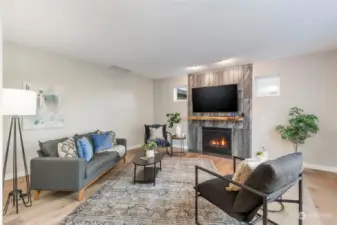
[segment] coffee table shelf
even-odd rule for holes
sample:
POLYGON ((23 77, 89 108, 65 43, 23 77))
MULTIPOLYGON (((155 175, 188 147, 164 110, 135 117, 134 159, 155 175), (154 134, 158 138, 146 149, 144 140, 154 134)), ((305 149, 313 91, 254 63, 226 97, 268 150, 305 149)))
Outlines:
POLYGON ((156 167, 144 167, 143 170, 138 172, 135 178, 134 183, 138 182, 139 183, 155 183, 155 179, 158 173, 161 169, 162 168, 156 167))
POLYGON ((141 152, 136 155, 133 159, 134 167, 134 179, 133 181, 135 185, 137 183, 135 182, 142 183, 152 183, 155 185, 156 176, 161 169, 162 168, 161 163, 161 161, 164 155, 161 153, 157 153, 156 152, 155 157, 143 160, 142 157, 144 156, 144 152, 141 152), (142 167, 142 170, 137 172, 137 167, 142 167), (160 166, 158 167, 156 166, 159 162, 160 166))

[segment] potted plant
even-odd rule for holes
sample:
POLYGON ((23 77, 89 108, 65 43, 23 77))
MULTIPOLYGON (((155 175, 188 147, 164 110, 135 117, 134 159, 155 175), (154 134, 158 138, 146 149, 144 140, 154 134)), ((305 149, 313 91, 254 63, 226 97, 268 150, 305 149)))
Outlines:
POLYGON ((153 141, 149 141, 142 146, 145 151, 145 156, 148 158, 154 157, 155 153, 155 149, 157 148, 157 144, 153 141))
POLYGON ((263 151, 258 151, 256 154, 256 159, 257 159, 262 162, 267 161, 268 159, 268 154, 264 147, 263 146, 263 151))
POLYGON ((175 135, 179 137, 181 136, 181 126, 180 124, 181 120, 180 113, 176 113, 178 112, 174 113, 168 113, 166 114, 167 118, 167 120, 169 128, 173 128, 175 124, 175 135))
POLYGON ((305 140, 315 134, 319 131, 319 120, 317 116, 310 114, 304 114, 302 109, 301 109, 297 107, 292 107, 289 112, 290 119, 289 120, 289 125, 284 126, 282 125, 278 125, 275 130, 281 134, 281 138, 292 142, 294 147, 294 151, 297 152, 299 144, 304 144, 305 140))

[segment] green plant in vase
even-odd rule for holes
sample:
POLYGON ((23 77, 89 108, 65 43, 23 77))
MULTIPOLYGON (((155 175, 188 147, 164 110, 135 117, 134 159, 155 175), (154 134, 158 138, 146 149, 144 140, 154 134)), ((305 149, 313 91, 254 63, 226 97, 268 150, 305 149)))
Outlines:
POLYGON ((181 136, 181 128, 180 124, 181 120, 180 113, 176 113, 178 112, 174 113, 168 113, 166 114, 167 118, 168 126, 169 128, 173 128, 175 124, 175 130, 176 128, 175 135, 177 136, 181 136))
POLYGON ((156 142, 152 141, 148 141, 148 142, 143 144, 142 147, 145 151, 145 154, 147 158, 149 158, 154 157, 155 153, 155 148, 156 150, 157 146, 156 142))
POLYGON ((306 139, 313 136, 315 134, 319 131, 319 120, 317 116, 310 114, 304 114, 303 110, 297 107, 292 107, 289 112, 289 117, 290 117, 288 125, 279 125, 276 127, 276 131, 280 133, 282 139, 287 140, 293 143, 295 153, 296 152, 298 151, 298 147, 300 144, 304 144, 306 139))

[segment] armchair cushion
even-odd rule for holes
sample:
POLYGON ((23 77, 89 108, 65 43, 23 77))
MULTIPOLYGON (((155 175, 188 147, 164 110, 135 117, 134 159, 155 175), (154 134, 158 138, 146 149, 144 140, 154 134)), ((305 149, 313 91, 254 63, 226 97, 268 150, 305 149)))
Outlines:
MULTIPOLYGON (((213 178, 215 179, 208 180, 199 184, 197 187, 197 189, 201 196, 206 199, 210 202, 218 207, 229 215, 242 221, 246 219, 244 214, 239 214, 233 211, 233 207, 237 197, 238 193, 239 192, 235 192, 227 191, 223 188, 226 186, 229 186, 229 182, 225 180, 218 178, 213 178)), ((230 179, 232 179, 232 175, 228 175, 224 177, 226 177, 230 179)))
POLYGON ((149 140, 151 135, 150 134, 150 128, 157 128, 162 127, 162 133, 163 133, 162 135, 165 140, 167 140, 167 133, 166 124, 162 125, 158 124, 154 124, 152 125, 144 125, 145 127, 145 143, 149 140))
MULTIPOLYGON (((265 162, 259 165, 251 174, 247 179, 244 184, 254 189, 267 194, 273 194, 274 200, 280 196, 294 184, 299 177, 302 171, 303 158, 301 153, 294 153, 276 159, 265 162)), ((244 189, 241 189, 238 194, 236 201, 234 205, 234 209, 236 212, 247 213, 252 211, 261 206, 262 202, 262 198, 259 196, 244 189)))
POLYGON ((158 147, 169 147, 170 145, 170 144, 167 140, 163 139, 154 139, 156 140, 152 140, 157 144, 158 147))

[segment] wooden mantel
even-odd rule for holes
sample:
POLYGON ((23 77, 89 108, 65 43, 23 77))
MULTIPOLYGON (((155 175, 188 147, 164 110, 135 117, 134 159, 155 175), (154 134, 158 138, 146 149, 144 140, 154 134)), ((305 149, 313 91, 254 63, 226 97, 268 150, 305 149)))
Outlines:
POLYGON ((189 115, 188 120, 201 120, 216 121, 214 120, 221 121, 244 121, 244 117, 236 116, 190 116, 189 115))

